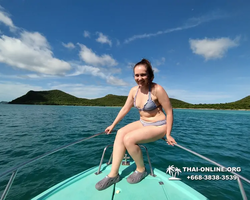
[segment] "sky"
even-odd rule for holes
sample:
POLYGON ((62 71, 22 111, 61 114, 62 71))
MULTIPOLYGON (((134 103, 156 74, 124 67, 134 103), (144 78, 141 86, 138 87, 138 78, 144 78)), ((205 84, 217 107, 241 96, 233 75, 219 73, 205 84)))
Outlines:
POLYGON ((10 101, 25 94, 30 90, 39 91, 58 89, 80 98, 92 99, 106 96, 108 94, 123 95, 127 96, 131 88, 136 85, 133 75, 133 66, 143 58, 148 59, 152 64, 155 75, 154 81, 162 86, 170 97, 194 104, 203 103, 223 103, 236 101, 250 95, 250 2, 225 0, 214 1, 196 0, 159 0, 151 1, 145 0, 127 1, 101 0, 84 1, 56 0, 0 0, 0 101, 10 101))

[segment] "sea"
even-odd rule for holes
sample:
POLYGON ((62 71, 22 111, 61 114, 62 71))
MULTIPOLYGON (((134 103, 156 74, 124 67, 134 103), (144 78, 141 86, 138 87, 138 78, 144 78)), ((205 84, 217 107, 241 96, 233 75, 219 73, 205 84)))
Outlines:
MULTIPOLYGON (((47 152, 81 139, 89 137, 102 132, 112 123, 121 108, 115 107, 58 106, 42 105, 22 105, 0 104, 0 174, 20 164, 28 161, 47 152)), ((250 179, 250 111, 216 110, 174 109, 174 120, 172 134, 178 144, 202 155, 230 169, 235 168, 240 175, 250 179)), ((74 175, 99 164, 103 149, 106 145, 114 143, 115 132, 109 135, 100 135, 43 158, 24 167, 19 170, 7 197, 6 200, 28 200, 54 185, 74 175)), ((145 145, 148 149, 153 167, 165 172, 170 165, 181 170, 177 176, 184 182, 211 200, 238 200, 242 199, 237 180, 216 180, 215 176, 221 177, 226 175, 230 176, 230 172, 220 172, 185 170, 183 169, 203 169, 216 166, 176 146, 167 145, 165 141, 159 140, 145 145), (199 181, 199 177, 208 177, 199 181)), ((125 117, 115 128, 115 131, 127 124, 139 119, 139 112, 133 107, 125 117)), ((0 179, 0 193, 1 195, 11 175, 10 173, 0 179)), ((250 200, 250 184, 242 180, 245 191, 250 200)), ((110 148, 105 155, 104 162, 108 161, 113 148, 110 148)), ((146 155, 144 155, 145 164, 147 162, 146 155)))

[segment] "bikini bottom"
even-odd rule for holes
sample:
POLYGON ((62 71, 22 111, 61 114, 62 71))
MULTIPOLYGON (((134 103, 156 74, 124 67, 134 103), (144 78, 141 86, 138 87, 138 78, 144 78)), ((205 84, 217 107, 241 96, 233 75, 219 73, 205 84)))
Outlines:
POLYGON ((143 126, 161 126, 166 124, 166 119, 164 120, 162 120, 154 122, 146 122, 141 119, 140 118, 140 122, 141 122, 143 126))

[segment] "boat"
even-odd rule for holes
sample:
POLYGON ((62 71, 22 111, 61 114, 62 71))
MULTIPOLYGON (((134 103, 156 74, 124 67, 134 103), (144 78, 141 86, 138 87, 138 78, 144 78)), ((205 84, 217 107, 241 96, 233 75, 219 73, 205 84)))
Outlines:
MULTIPOLYGON (((147 156, 148 162, 146 169, 149 174, 140 182, 136 184, 129 184, 126 179, 136 168, 135 164, 125 153, 125 155, 120 167, 119 172, 121 180, 117 183, 104 190, 100 191, 96 190, 95 184, 110 172, 112 163, 112 153, 108 162, 103 164, 103 159, 107 149, 108 148, 113 146, 112 144, 105 146, 99 165, 91 168, 73 176, 55 185, 38 195, 32 198, 32 200, 66 200, 70 199, 74 200, 91 199, 113 199, 117 200, 138 199, 185 200, 207 200, 208 198, 191 187, 179 180, 179 179, 157 169, 152 167, 147 148, 142 145, 138 145, 145 150, 147 156)), ((29 161, 21 164, 7 171, 0 175, 0 179, 8 174, 12 174, 0 200, 4 200, 5 199, 17 173, 19 169, 40 159, 76 144, 105 133, 103 132, 94 135, 63 146, 48 152, 29 161)), ((250 180, 234 172, 229 172, 236 177, 241 193, 243 200, 248 200, 241 181, 243 180, 250 184, 250 180)), ((224 168, 225 167, 197 153, 178 144, 174 145, 197 156, 210 162, 219 167, 224 168)))

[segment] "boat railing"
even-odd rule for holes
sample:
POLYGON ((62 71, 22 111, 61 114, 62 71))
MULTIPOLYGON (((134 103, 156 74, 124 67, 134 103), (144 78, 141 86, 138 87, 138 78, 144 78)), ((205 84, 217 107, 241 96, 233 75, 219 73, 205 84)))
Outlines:
MULTIPOLYGON (((150 169, 150 173, 151 171, 150 175, 154 177, 156 176, 153 171, 149 155, 147 148, 143 145, 137 145, 141 148, 144 148, 146 152, 147 156, 150 169)), ((103 161, 104 156, 106 151, 108 147, 113 146, 113 144, 109 144, 111 145, 108 145, 104 148, 102 156, 100 162, 98 170, 95 174, 97 175, 101 173, 101 168, 103 161)), ((127 160, 129 157, 128 158, 126 153, 125 156, 125 161, 121 164, 126 165, 127 165, 127 160)), ((108 162, 108 163, 105 164, 109 165, 111 163, 112 155, 114 153, 112 153, 108 162)))
MULTIPOLYGON (((4 172, 5 173, 0 174, 0 178, 1 178, 11 173, 13 173, 12 174, 4 190, 0 199, 0 200, 4 200, 6 197, 11 187, 17 173, 19 169, 20 169, 28 165, 41 159, 57 152, 67 148, 74 145, 82 142, 105 133, 106 132, 101 132, 86 138, 81 139, 71 143, 57 148, 53 150, 36 157, 17 166, 11 169, 4 172)), ((115 130, 114 130, 111 132, 115 132, 115 130)))
MULTIPOLYGON (((17 166, 11 169, 4 172, 5 173, 0 174, 0 178, 1 178, 9 174, 11 174, 11 176, 8 182, 0 199, 0 200, 4 200, 6 197, 10 189, 18 171, 20 169, 43 158, 74 145, 103 134, 106 132, 101 132, 86 138, 81 139, 66 145, 60 147, 48 152, 36 157, 17 166)), ((250 180, 236 173, 231 171, 230 173, 235 175, 237 178, 238 183, 243 200, 247 200, 247 197, 242 184, 241 179, 245 181, 250 184, 250 180)), ((224 169, 226 169, 227 168, 214 161, 193 151, 178 144, 173 145, 176 146, 195 155, 216 165, 224 169)), ((153 175, 152 168, 147 149, 143 145, 139 145, 145 148, 149 161, 149 163, 151 171, 151 175, 153 175)), ((111 162, 112 154, 109 160, 109 164, 111 162)), ((116 130, 111 131, 116 133, 116 130)), ((165 141, 164 137, 163 140, 165 141)))
MULTIPOLYGON (((195 155, 215 165, 221 168, 221 169, 226 171, 227 168, 224 166, 206 157, 199 154, 198 153, 191 150, 176 143, 176 144, 173 145, 176 146, 195 155)), ((246 178, 240 175, 239 174, 232 171, 227 171, 230 173, 236 176, 237 178, 237 180, 239 187, 243 200, 247 200, 247 198, 244 188, 242 184, 241 179, 245 181, 250 184, 250 180, 249 180, 246 178)), ((166 141, 165 138, 161 138, 165 141, 166 141)))

